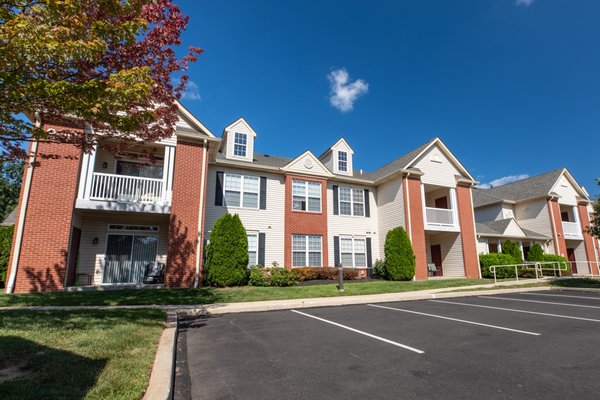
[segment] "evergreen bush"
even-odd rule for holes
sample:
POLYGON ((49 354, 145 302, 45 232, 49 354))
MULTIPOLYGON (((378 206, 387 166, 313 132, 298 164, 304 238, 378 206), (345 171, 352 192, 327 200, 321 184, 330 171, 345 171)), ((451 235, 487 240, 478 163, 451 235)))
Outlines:
POLYGON ((512 256, 515 262, 513 263, 518 264, 522 264, 523 262, 523 256, 521 251, 518 245, 510 240, 506 240, 502 245, 502 252, 503 254, 507 254, 512 256))
POLYGON ((245 285, 248 277, 246 272, 248 263, 248 245, 246 232, 238 215, 224 214, 215 223, 212 229, 210 239, 206 252, 206 284, 219 287, 245 285))
POLYGON ((543 250, 540 244, 536 243, 531 246, 531 247, 527 254, 527 260, 531 262, 539 261, 543 261, 544 259, 544 255, 543 250))
POLYGON ((8 268, 8 264, 11 250, 14 227, 9 227, 1 227, 0 230, 0 285, 6 282, 6 276, 8 268))
POLYGON ((415 274, 415 258, 411 243, 407 233, 402 227, 397 227, 387 232, 384 248, 386 270, 385 275, 387 279, 395 281, 402 280, 409 280, 413 278, 415 274))
MULTIPOLYGON (((493 272, 490 271, 490 267, 496 265, 507 265, 516 264, 514 259, 511 255, 507 254, 497 253, 491 253, 489 254, 481 254, 479 257, 482 276, 484 278, 493 278, 494 276, 493 272)), ((507 267, 505 268, 496 268, 496 278, 508 278, 515 277, 514 267, 512 268, 507 267)))

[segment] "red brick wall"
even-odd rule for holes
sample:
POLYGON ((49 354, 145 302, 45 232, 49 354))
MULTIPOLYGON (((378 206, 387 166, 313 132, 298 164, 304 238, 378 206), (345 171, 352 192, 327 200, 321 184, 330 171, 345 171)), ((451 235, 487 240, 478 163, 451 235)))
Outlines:
MULTIPOLYGON (((410 219, 410 227, 408 231, 412 233, 411 241, 416 260, 415 277, 418 280, 424 280, 428 279, 426 248, 426 243, 424 227, 424 213, 420 178, 415 178, 409 177, 406 181, 408 195, 410 219)), ((404 200, 406 204, 407 199, 404 200)))
MULTIPOLYGON (((203 147, 201 143, 178 142, 176 146, 173 177, 173 184, 172 205, 168 241, 167 265, 165 275, 165 282, 167 287, 192 287, 194 283, 196 264, 197 247, 200 229, 198 225, 199 220, 202 173, 202 164, 208 161, 203 158, 203 147)), ((202 272, 202 264, 199 268, 202 272)))
MULTIPOLYGON (((22 242, 15 284, 15 292, 48 291, 61 290, 64 286, 73 213, 77 192, 81 150, 73 145, 41 142, 38 146, 37 161, 33 171, 30 194, 25 217, 22 242)), ((25 184, 24 180, 18 207, 20 211, 25 184)), ((13 241, 13 255, 16 242, 17 225, 15 226, 15 237, 13 241)), ((12 261, 11 257, 7 279, 10 275, 12 261)), ((47 124, 45 128, 61 128, 47 124)), ((28 174, 26 167, 24 177, 28 174)))
POLYGON ((589 213, 585 204, 578 205, 579 219, 581 223, 586 253, 586 257, 588 262, 594 262, 595 264, 590 265, 591 273, 595 275, 599 274, 598 266, 595 254, 594 243, 594 239, 587 231, 590 225, 589 213))
POLYGON ((567 255, 566 246, 562 224, 560 209, 559 205, 557 200, 553 199, 554 200, 548 200, 547 202, 551 218, 551 222, 553 226, 554 237, 554 241, 555 253, 564 257, 568 256, 567 255))
POLYGON ((473 215, 473 208, 471 198, 471 187, 458 185, 456 190, 459 220, 461 232, 461 237, 465 275, 468 278, 479 278, 479 264, 473 215))
POLYGON ((310 177, 287 175, 285 182, 285 241, 284 239, 285 247, 284 258, 286 267, 292 267, 292 234, 314 235, 318 235, 322 236, 322 266, 328 266, 327 205, 327 180, 310 177), (292 179, 319 182, 321 183, 321 213, 292 210, 292 179))

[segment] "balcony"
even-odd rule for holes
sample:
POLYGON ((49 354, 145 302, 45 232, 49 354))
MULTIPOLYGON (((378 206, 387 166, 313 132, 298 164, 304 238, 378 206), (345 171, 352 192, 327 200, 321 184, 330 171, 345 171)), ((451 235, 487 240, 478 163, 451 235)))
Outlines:
POLYGON ((426 221, 427 225, 447 226, 451 227, 455 225, 454 217, 454 213, 452 209, 445 209, 430 207, 426 207, 426 221))
POLYGON ((583 239, 581 228, 579 224, 580 223, 573 222, 569 222, 563 221, 562 224, 565 239, 583 239))
POLYGON ((170 205, 170 200, 163 189, 163 179, 158 179, 139 177, 120 175, 94 172, 92 175, 92 185, 89 200, 114 201, 125 203, 142 203, 164 205, 170 205))
POLYGON ((460 232, 457 214, 457 205, 455 189, 453 188, 439 186, 426 184, 422 184, 422 194, 424 213, 425 230, 431 231, 460 232))

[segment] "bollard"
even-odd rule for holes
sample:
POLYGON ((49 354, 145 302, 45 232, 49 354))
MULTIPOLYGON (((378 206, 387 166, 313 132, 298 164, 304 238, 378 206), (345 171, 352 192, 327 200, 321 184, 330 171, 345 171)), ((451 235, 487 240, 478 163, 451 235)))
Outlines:
POLYGON ((343 264, 339 262, 337 266, 339 270, 338 273, 338 291, 340 292, 344 292, 343 270, 343 264))

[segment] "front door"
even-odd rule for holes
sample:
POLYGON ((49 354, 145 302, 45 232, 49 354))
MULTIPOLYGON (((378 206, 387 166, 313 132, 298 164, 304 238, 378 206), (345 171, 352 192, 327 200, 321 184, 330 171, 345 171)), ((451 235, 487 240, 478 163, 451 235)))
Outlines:
POLYGON ((567 248, 567 255, 568 261, 570 262, 571 268, 571 272, 574 274, 578 274, 576 262, 575 253, 573 248, 567 248))
POLYGON ((145 273, 147 264, 156 261, 158 237, 141 235, 108 234, 105 267, 103 278, 103 283, 143 283, 145 273))
POLYGON ((433 276, 443 276, 442 261, 441 245, 433 245, 430 247, 431 257, 432 263, 436 265, 436 270, 433 274, 433 276))

